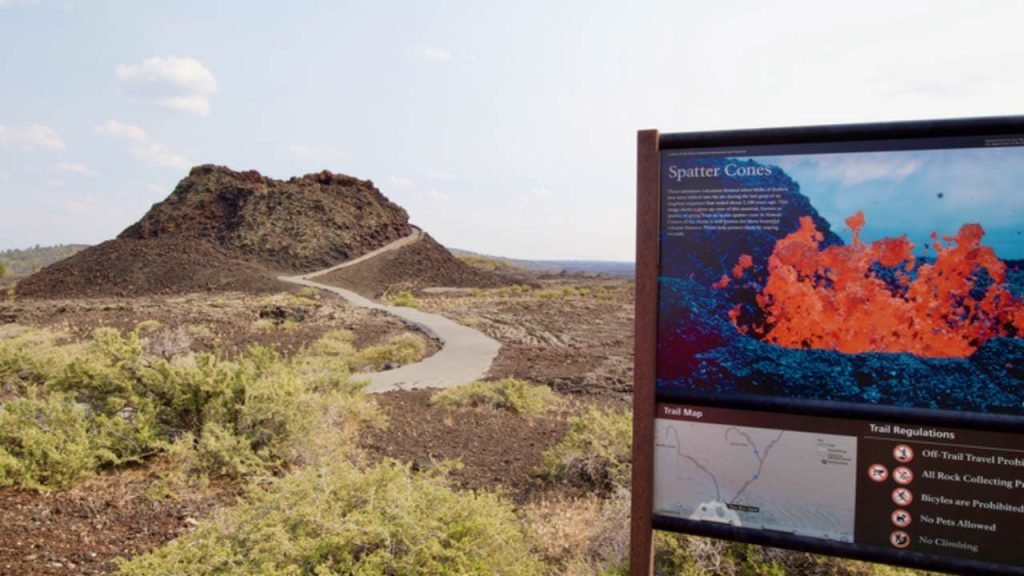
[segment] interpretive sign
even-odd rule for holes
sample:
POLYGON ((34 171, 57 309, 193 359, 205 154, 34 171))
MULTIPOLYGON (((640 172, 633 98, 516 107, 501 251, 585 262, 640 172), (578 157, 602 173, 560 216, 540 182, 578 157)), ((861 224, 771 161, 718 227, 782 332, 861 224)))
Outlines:
POLYGON ((634 470, 633 573, 650 573, 650 528, 674 530, 943 571, 1024 574, 1024 418, 1024 117, 685 134, 640 133, 638 192, 637 321, 634 470))

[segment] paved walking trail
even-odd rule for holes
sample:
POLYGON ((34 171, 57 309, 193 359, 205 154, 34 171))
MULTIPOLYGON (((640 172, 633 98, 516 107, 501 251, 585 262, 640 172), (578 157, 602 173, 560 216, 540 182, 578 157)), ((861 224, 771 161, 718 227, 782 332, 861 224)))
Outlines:
POLYGON ((366 298, 349 290, 316 282, 312 278, 357 264, 416 242, 422 237, 422 231, 414 227, 414 232, 408 236, 357 258, 323 270, 297 276, 279 277, 282 281, 315 288, 337 294, 357 306, 380 310, 397 317, 440 341, 441 350, 423 361, 382 372, 357 374, 356 377, 371 380, 367 391, 372 393, 423 388, 446 388, 480 379, 487 373, 500 348, 500 343, 474 329, 460 325, 444 317, 407 307, 386 306, 366 298))

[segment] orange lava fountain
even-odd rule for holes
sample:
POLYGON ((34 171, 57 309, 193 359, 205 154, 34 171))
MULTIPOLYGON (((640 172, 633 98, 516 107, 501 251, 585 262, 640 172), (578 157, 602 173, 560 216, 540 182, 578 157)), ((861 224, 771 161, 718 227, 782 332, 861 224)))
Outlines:
MULTIPOLYGON (((846 353, 879 352, 905 352, 927 357, 966 357, 991 338, 1024 334, 1024 303, 1005 288, 1006 266, 990 248, 980 244, 985 232, 978 223, 963 224, 957 235, 931 243, 936 253, 935 263, 915 265, 914 245, 904 236, 863 244, 859 235, 866 222, 862 211, 845 220, 854 235, 850 245, 818 249, 823 237, 808 216, 800 219, 800 229, 778 241, 768 261, 768 280, 756 299, 765 316, 764 327, 739 325, 740 305, 730 311, 730 318, 740 331, 789 348, 837 350, 846 353)), ((738 281, 753 264, 745 254, 731 271, 738 281)), ((727 275, 713 286, 722 288, 730 283, 727 275)))

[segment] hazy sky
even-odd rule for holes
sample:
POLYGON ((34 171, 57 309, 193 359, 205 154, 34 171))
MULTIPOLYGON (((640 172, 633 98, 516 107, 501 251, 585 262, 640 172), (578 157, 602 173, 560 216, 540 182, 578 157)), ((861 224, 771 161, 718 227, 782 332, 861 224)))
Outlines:
POLYGON ((934 252, 924 247, 935 242, 929 237, 933 232, 942 237, 955 235, 964 224, 973 223, 981 224, 985 233, 982 243, 992 247, 1000 258, 1023 259, 1024 254, 1024 147, 859 153, 835 155, 797 155, 755 158, 762 163, 780 166, 794 179, 819 213, 847 243, 853 236, 844 220, 860 211, 864 212, 866 222, 860 239, 869 242, 885 237, 906 236, 918 248, 914 253, 934 256, 934 252))
POLYGON ((1024 1, 755 2, 705 1, 370 2, 316 1, 277 2, 0 0, 0 249, 59 243, 96 243, 114 236, 171 191, 192 164, 217 163, 281 178, 327 169, 373 180, 386 195, 409 209, 412 219, 446 245, 500 255, 534 258, 633 259, 634 239, 635 141, 637 129, 658 128, 663 132, 1024 113, 1024 44, 1020 39, 1024 1))

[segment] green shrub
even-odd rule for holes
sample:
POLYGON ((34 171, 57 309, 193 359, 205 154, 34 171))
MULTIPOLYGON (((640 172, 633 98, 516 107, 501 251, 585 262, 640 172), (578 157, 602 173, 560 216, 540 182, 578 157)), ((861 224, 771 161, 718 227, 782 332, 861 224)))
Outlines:
POLYGON ((584 414, 573 419, 570 430, 561 442, 544 453, 545 469, 549 477, 592 488, 602 491, 611 491, 617 488, 627 488, 630 484, 632 440, 632 414, 627 411, 604 410, 591 407, 584 414))
POLYGON ((531 502, 525 506, 524 513, 527 533, 533 549, 547 565, 548 573, 566 576, 628 575, 630 494, 621 490, 607 499, 592 493, 576 498, 558 497, 531 502))
POLYGON ((426 343, 423 337, 415 334, 408 333, 394 336, 384 345, 371 346, 359 351, 350 357, 349 366, 350 370, 354 372, 374 371, 406 365, 418 361, 423 358, 426 350, 426 343))
POLYGON ((408 291, 402 291, 388 297, 390 302, 394 306, 415 308, 419 308, 420 304, 413 294, 408 291))
POLYGON ((431 399, 431 403, 446 406, 482 406, 498 410, 506 410, 524 415, 541 413, 556 406, 560 401, 558 395, 545 385, 533 385, 523 380, 511 378, 490 382, 478 381, 447 389, 435 394, 431 399))
POLYGON ((295 296, 299 298, 303 298, 315 302, 320 300, 320 292, 317 288, 311 287, 302 287, 295 292, 295 296))
MULTIPOLYGON (((376 415, 361 393, 365 384, 349 379, 352 354, 326 356, 310 352, 287 360, 274 350, 253 345, 232 362, 204 352, 166 359, 145 355, 137 333, 122 335, 114 329, 99 329, 86 345, 57 345, 53 335, 37 330, 5 330, 0 336, 0 378, 13 383, 27 395, 0 406, 0 485, 17 484, 39 488, 64 487, 102 467, 139 461, 173 447, 170 453, 189 477, 238 476, 272 470, 302 459, 313 449, 324 451, 333 444, 338 451, 352 444, 338 435, 351 436, 352 425, 374 421, 376 415), (310 442, 317 434, 332 438, 310 442)), ((416 345, 404 342, 373 353, 397 359, 408 357, 416 345)), ((349 351, 336 345, 335 352, 349 351)))
POLYGON ((51 333, 12 324, 0 327, 0 381, 16 384, 42 384, 58 375, 72 358, 80 354, 83 346, 77 345, 57 345, 58 335, 51 333))
POLYGON ((505 296, 518 295, 528 293, 533 289, 531 286, 523 284, 514 284, 516 285, 504 286, 497 290, 497 294, 501 296, 505 296))
POLYGON ((191 474, 235 477, 276 467, 295 459, 302 442, 318 425, 315 408, 319 399, 313 385, 327 387, 323 382, 303 379, 303 364, 284 360, 275 350, 254 346, 248 349, 234 362, 222 361, 209 354, 196 354, 184 362, 158 364, 147 376, 150 389, 160 400, 162 420, 174 436, 182 436, 177 442, 179 461, 191 474), (182 449, 190 444, 196 450, 192 455, 182 449))
POLYGON ((541 563, 531 554, 511 506, 494 494, 452 491, 439 474, 411 474, 406 467, 389 461, 364 470, 342 460, 326 466, 309 466, 252 495, 248 502, 220 513, 199 526, 196 531, 154 551, 121 564, 119 573, 125 576, 234 574, 273 575, 374 575, 397 574, 437 575, 466 574, 530 575, 543 573, 541 563))
POLYGON ((321 355, 340 356, 348 356, 355 353, 354 336, 350 331, 342 329, 338 329, 327 332, 312 345, 312 351, 317 354, 321 355))
POLYGON ((41 398, 33 388, 27 396, 6 402, 0 409, 0 486, 19 485, 36 488, 62 488, 92 474, 100 464, 100 456, 92 434, 94 430, 86 408, 78 404, 68 395, 56 394, 41 398))

